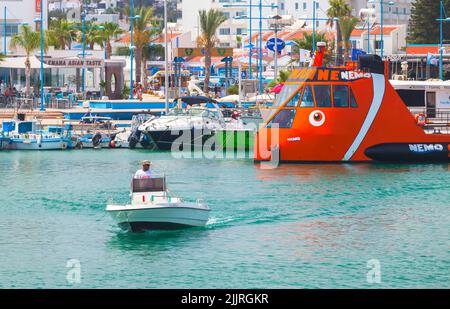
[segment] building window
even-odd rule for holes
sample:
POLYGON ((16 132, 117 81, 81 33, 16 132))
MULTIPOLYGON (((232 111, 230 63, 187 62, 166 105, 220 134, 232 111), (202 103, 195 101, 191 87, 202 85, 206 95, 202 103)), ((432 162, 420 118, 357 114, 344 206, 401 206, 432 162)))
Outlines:
POLYGON ((220 29, 219 30, 219 34, 222 35, 230 35, 231 31, 230 28, 222 28, 220 29))
POLYGON ((305 2, 303 2, 303 10, 307 10, 307 3, 305 2))
MULTIPOLYGON (((19 26, 17 25, 6 25, 6 36, 9 37, 10 37, 18 33, 19 31, 19 26)), ((5 30, 3 29, 5 29, 3 24, 0 24, 0 35, 3 35, 5 30)))
POLYGON ((377 40, 376 42, 375 40, 375 49, 377 50, 381 50, 382 46, 382 42, 381 40, 377 40))
POLYGON ((239 35, 246 35, 246 29, 244 28, 237 28, 236 30, 236 34, 239 35))
POLYGON ((284 2, 280 3, 280 9, 283 10, 285 9, 284 2))
POLYGON ((295 10, 297 10, 298 12, 299 8, 299 4, 297 1, 295 4, 295 10))

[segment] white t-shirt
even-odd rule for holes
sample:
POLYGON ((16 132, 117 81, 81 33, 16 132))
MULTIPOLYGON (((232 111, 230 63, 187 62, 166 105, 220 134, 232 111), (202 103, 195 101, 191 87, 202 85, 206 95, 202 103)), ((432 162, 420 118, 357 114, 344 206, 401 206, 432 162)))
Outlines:
POLYGON ((135 173, 135 174, 134 178, 137 179, 145 179, 152 178, 152 173, 150 169, 146 171, 144 171, 141 169, 139 170, 135 173))

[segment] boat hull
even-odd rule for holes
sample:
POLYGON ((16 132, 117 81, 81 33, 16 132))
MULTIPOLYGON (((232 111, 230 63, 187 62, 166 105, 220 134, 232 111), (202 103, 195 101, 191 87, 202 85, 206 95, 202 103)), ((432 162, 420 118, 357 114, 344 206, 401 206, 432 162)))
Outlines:
POLYGON ((170 150, 174 149, 178 150, 182 150, 186 147, 202 147, 204 142, 215 134, 212 130, 197 129, 193 128, 190 130, 151 130, 144 133, 148 135, 159 150, 170 150))
POLYGON ((174 206, 152 207, 145 207, 126 205, 128 206, 121 206, 109 205, 106 210, 122 229, 137 232, 148 230, 158 230, 175 229, 191 227, 200 227, 205 226, 209 218, 209 214, 210 210, 205 208, 174 206))
POLYGON ((9 149, 14 150, 62 150, 67 149, 68 144, 67 141, 62 140, 48 141, 44 141, 38 142, 37 140, 33 140, 27 141, 11 139, 10 146, 9 144, 9 149))
MULTIPOLYGON (((379 73, 366 73, 350 71, 346 69, 306 68, 292 74, 282 97, 287 97, 286 101, 271 111, 266 118, 264 126, 255 134, 254 153, 254 161, 271 161, 276 163, 345 162, 449 162, 449 154, 450 134, 431 133, 427 130, 427 124, 421 125, 402 100, 384 75, 379 73), (440 145, 429 152, 430 145, 440 145), (412 151, 417 147, 417 151, 412 151)), ((444 123, 442 127, 447 128, 450 124, 444 123)))
POLYGON ((215 132, 216 141, 216 145, 218 145, 219 149, 230 150, 243 150, 248 151, 254 148, 254 131, 248 130, 219 130, 215 132))

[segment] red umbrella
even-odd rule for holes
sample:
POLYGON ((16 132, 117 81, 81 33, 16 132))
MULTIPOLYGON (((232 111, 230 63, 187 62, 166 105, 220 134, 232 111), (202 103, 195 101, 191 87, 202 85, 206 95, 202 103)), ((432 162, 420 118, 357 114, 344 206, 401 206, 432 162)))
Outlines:
POLYGON ((275 85, 270 92, 272 93, 279 94, 283 88, 284 87, 284 83, 280 83, 280 84, 275 85))

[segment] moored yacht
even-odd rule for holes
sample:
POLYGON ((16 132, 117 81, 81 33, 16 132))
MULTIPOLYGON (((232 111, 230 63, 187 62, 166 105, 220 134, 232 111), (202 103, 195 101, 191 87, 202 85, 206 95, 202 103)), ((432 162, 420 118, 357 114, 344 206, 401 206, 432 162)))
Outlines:
POLYGON ((169 111, 169 113, 158 118, 151 119, 139 127, 139 131, 148 136, 151 141, 161 150, 179 149, 186 146, 202 145, 205 140, 214 135, 215 131, 225 127, 225 120, 219 107, 216 101, 206 97, 196 96, 192 97, 183 97, 176 100, 177 105, 169 111))

